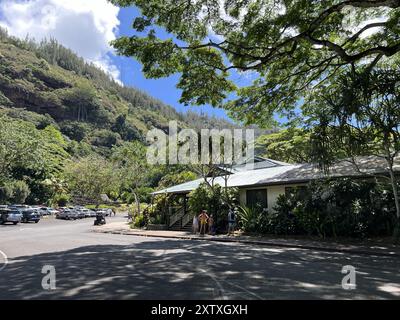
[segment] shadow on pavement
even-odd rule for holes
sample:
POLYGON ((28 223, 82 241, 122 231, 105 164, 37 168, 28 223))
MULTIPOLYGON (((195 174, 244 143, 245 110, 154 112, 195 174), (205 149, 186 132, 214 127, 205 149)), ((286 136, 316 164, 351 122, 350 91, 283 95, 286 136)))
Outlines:
POLYGON ((308 250, 273 248, 262 248, 238 245, 231 245, 190 241, 162 240, 151 240, 130 245, 106 245, 86 246, 66 251, 19 257, 9 260, 9 264, 0 273, 0 299, 224 299, 341 299, 372 298, 395 299, 400 297, 390 292, 393 288, 399 288, 400 278, 398 271, 399 261, 394 258, 352 256, 348 257, 343 254, 324 253, 308 250), (355 265, 357 271, 357 290, 344 290, 341 286, 343 275, 341 271, 343 265, 355 265), (52 291, 43 290, 41 284, 43 275, 41 271, 44 265, 52 265, 56 268, 57 289, 52 291))

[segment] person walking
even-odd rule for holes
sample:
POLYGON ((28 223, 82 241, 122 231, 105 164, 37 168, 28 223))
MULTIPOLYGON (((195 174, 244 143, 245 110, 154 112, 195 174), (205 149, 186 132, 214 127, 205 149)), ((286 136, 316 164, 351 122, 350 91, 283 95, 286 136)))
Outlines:
POLYGON ((197 217, 196 214, 193 218, 192 226, 193 228, 193 233, 196 234, 197 234, 199 226, 199 222, 197 217))
POLYGON ((200 225, 200 229, 199 233, 204 235, 205 233, 205 231, 209 217, 207 214, 206 210, 203 210, 200 214, 198 220, 199 218, 200 225))
POLYGON ((215 225, 214 221, 213 214, 211 214, 208 221, 209 233, 211 235, 215 235, 215 225))
POLYGON ((228 235, 230 235, 232 231, 233 234, 234 232, 236 220, 235 212, 231 207, 228 212, 228 235))

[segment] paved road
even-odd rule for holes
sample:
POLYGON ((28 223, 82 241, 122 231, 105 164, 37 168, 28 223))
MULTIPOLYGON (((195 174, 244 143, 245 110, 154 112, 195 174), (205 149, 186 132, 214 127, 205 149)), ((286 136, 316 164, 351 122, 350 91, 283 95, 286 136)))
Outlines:
MULTIPOLYGON (((93 219, 77 221, 63 221, 48 219, 36 224, 23 224, 16 226, 0 226, 0 250, 8 256, 8 264, 4 265, 5 258, 0 254, 0 298, 15 299, 285 299, 360 299, 364 298, 389 299, 400 299, 400 258, 394 258, 344 254, 285 248, 264 247, 234 244, 141 237, 91 233, 93 219), (357 269, 355 290, 343 290, 341 284, 343 275, 340 271, 344 265, 352 265, 357 269), (42 268, 46 265, 54 266, 56 271, 56 290, 48 291, 42 289, 42 268)), ((123 218, 113 217, 113 222, 123 218)))

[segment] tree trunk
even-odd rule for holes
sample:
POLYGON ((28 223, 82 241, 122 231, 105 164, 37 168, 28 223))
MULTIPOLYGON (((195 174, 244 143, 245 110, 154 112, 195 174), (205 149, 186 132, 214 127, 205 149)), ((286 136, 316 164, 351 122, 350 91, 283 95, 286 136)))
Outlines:
POLYGON ((140 217, 140 202, 138 197, 135 191, 133 191, 133 194, 135 198, 135 202, 137 207, 137 212, 140 217))
POLYGON ((400 238, 400 201, 398 192, 398 188, 396 178, 393 169, 393 161, 392 161, 388 159, 389 167, 390 178, 393 192, 394 196, 396 211, 396 222, 394 230, 394 236, 396 240, 400 238))

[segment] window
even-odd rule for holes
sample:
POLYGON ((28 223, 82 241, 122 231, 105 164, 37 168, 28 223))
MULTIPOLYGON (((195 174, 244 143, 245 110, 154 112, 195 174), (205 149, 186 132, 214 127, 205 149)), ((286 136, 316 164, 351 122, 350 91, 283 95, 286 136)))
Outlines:
POLYGON ((267 200, 267 190, 265 189, 257 189, 255 190, 247 190, 246 193, 246 205, 249 207, 255 207, 257 206, 262 208, 266 208, 268 207, 267 200))
POLYGON ((287 196, 292 195, 297 193, 298 194, 301 196, 304 196, 306 194, 307 190, 307 186, 297 186, 293 187, 285 187, 285 195, 287 196))

